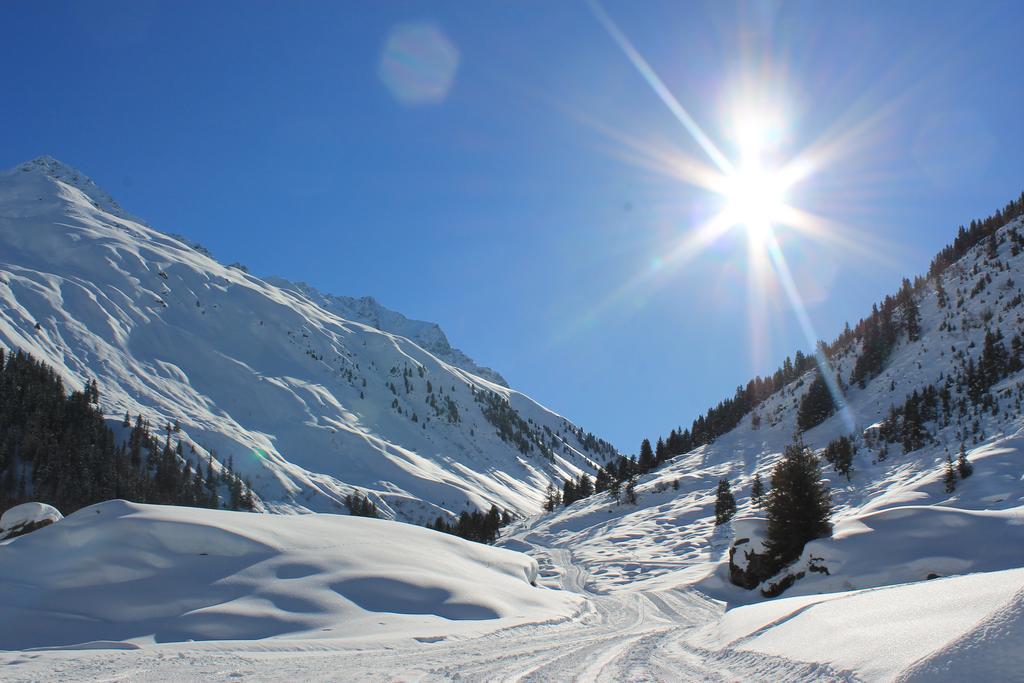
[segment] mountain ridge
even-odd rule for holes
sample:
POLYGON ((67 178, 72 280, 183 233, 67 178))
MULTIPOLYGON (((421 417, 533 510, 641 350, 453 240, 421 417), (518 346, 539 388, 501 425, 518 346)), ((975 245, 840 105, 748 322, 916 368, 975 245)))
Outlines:
POLYGON ((280 511, 343 511, 345 498, 354 491, 366 492, 385 516, 421 523, 495 505, 520 515, 538 511, 547 484, 590 472, 615 449, 522 394, 450 363, 406 337, 328 312, 296 287, 284 289, 234 267, 224 266, 180 239, 133 220, 108 197, 81 173, 45 159, 28 162, 0 175, 0 299, 0 344, 27 351, 54 367, 72 388, 97 378, 110 419, 142 413, 156 425, 179 421, 187 457, 198 463, 215 456, 249 478, 265 509, 280 511))

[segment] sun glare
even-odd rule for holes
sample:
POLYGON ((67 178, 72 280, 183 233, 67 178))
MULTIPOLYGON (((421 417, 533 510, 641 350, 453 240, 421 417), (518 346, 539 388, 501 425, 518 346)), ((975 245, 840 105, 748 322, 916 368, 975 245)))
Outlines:
POLYGON ((725 210, 731 223, 745 228, 752 241, 761 242, 771 228, 781 217, 785 206, 787 185, 782 171, 765 166, 765 158, 776 144, 781 125, 777 118, 772 116, 739 116, 735 126, 734 138, 737 144, 739 155, 738 163, 723 179, 721 192, 725 201, 725 210))
POLYGON ((785 189, 780 174, 765 170, 759 164, 749 163, 725 179, 725 187, 723 193, 726 203, 726 209, 733 224, 742 226, 747 229, 749 237, 761 240, 774 222, 778 221, 785 206, 785 189))
MULTIPOLYGON (((660 267, 646 270, 625 283, 586 317, 591 320, 603 309, 636 294, 637 289, 670 266, 677 268, 713 245, 718 239, 738 226, 747 234, 747 273, 750 291, 759 297, 765 293, 767 280, 773 273, 792 308, 810 346, 817 347, 818 338, 775 231, 784 228, 795 236, 831 241, 855 249, 859 243, 839 236, 830 221, 794 205, 793 188, 821 168, 824 162, 840 153, 848 139, 822 140, 794 155, 791 150, 794 123, 781 91, 765 86, 761 74, 738 87, 730 108, 729 140, 735 157, 723 153, 680 102, 639 51, 596 0, 589 0, 590 9, 636 70, 708 158, 709 164, 689 156, 661 152, 616 133, 613 138, 626 141, 639 156, 642 164, 665 172, 672 178, 718 194, 722 209, 691 229, 657 260, 660 267)), ((815 353, 820 370, 837 405, 845 405, 827 356, 815 353)), ((852 417, 846 407, 841 411, 848 428, 853 429, 852 417)), ((749 304, 753 316, 764 308, 753 299, 749 304)))

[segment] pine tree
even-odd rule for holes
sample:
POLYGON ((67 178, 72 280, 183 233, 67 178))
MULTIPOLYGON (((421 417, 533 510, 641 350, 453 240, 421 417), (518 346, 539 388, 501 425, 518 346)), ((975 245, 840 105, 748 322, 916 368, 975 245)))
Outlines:
POLYGON ((594 487, 592 482, 588 476, 584 473, 580 475, 577 485, 577 493, 580 498, 585 498, 591 496, 594 492, 594 487))
POLYGON ((557 508, 560 503, 560 496, 553 484, 549 483, 546 494, 544 508, 547 512, 551 512, 557 508))
POLYGON ((715 511, 715 522, 717 526, 729 521, 735 513, 737 508, 735 498, 731 491, 729 483, 727 479, 721 478, 718 484, 716 496, 715 511))
POLYGON ((654 454, 656 463, 660 465, 670 457, 667 448, 665 441, 661 438, 659 438, 655 446, 655 452, 654 454))
POLYGON ((641 472, 646 473, 656 468, 657 462, 649 440, 644 438, 641 445, 639 457, 637 464, 641 472))
POLYGON ((773 469, 771 481, 772 489, 767 498, 766 510, 768 519, 767 536, 765 544, 770 560, 777 571, 799 557, 808 541, 828 535, 830 531, 829 518, 831 510, 831 499, 828 487, 823 483, 820 463, 814 455, 800 440, 786 447, 782 458, 773 469))
POLYGON ((902 314, 903 324, 908 336, 908 341, 916 341, 920 336, 920 315, 913 295, 913 291, 909 280, 904 277, 902 287, 897 297, 902 314))
POLYGON ((613 498, 616 503, 620 503, 621 487, 621 480, 616 477, 611 479, 608 490, 611 498, 613 498))
POLYGON ((835 412, 835 403, 830 390, 820 370, 810 385, 807 392, 803 397, 799 405, 797 417, 797 424, 800 431, 805 431, 819 424, 835 412))
POLYGON ((955 491, 957 479, 957 474, 952 461, 951 457, 947 452, 947 464, 944 478, 945 490, 946 493, 952 493, 955 491))
POLYGON ((852 440, 846 436, 840 436, 839 438, 829 443, 824 451, 824 457, 828 462, 832 464, 836 472, 846 477, 849 481, 851 477, 852 465, 854 449, 852 440))
POLYGON ((753 506, 759 508, 762 506, 765 494, 764 485, 759 473, 756 473, 751 488, 751 502, 753 506))
POLYGON ((956 465, 958 474, 961 480, 970 477, 973 473, 973 466, 967 458, 965 444, 962 440, 956 465))
POLYGON ((563 481, 562 504, 567 506, 574 502, 578 499, 578 495, 575 482, 571 479, 563 481))
POLYGON ((635 505, 638 503, 638 497, 635 489, 637 481, 636 477, 632 476, 627 481, 624 494, 626 504, 635 505))

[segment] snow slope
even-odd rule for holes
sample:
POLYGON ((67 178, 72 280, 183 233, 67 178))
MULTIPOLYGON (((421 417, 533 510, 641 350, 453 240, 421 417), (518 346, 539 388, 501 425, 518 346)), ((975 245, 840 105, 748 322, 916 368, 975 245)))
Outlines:
POLYGON ((892 586, 882 589, 788 598, 729 611, 720 621, 689 636, 689 645, 710 649, 783 657, 808 662, 826 662, 832 669, 865 680, 967 680, 1009 680, 1018 675, 1024 663, 1020 634, 1024 624, 1024 568, 892 586))
POLYGON ((382 328, 343 318, 318 304, 349 312, 342 302, 297 286, 282 288, 212 260, 206 253, 131 219, 86 176, 47 157, 0 174, 0 345, 29 352, 56 368, 72 387, 97 378, 103 407, 113 419, 141 413, 157 426, 180 420, 186 456, 198 460, 212 453, 251 479, 264 509, 279 511, 340 511, 344 497, 355 489, 366 491, 387 517, 418 522, 494 505, 520 514, 537 512, 547 483, 588 471, 615 451, 524 395, 471 372, 478 367, 449 345, 437 326, 415 322, 369 304, 353 312, 382 328), (480 400, 491 392, 510 402, 504 418, 515 423, 502 439, 480 400), (413 333, 414 341, 389 330, 413 333))
MULTIPOLYGON (((940 308, 930 286, 920 303, 922 338, 910 343, 904 335, 884 371, 862 389, 853 385, 844 394, 853 428, 840 413, 802 435, 809 447, 820 449, 837 436, 852 433, 859 444, 850 481, 827 467, 824 473, 833 493, 835 537, 811 544, 810 549, 835 571, 831 576, 811 575, 803 579, 811 592, 834 590, 838 580, 849 580, 858 588, 925 578, 926 574, 1011 568, 1024 564, 1024 556, 1012 550, 1024 504, 1024 427, 1019 402, 1024 389, 1024 372, 1009 376, 993 388, 993 408, 965 405, 965 412, 946 427, 930 426, 937 434, 934 442, 910 454, 890 443, 886 459, 879 459, 880 446, 857 435, 886 416, 892 404, 900 405, 910 393, 937 382, 952 371, 954 350, 977 358, 985 333, 985 309, 996 310, 987 327, 1000 327, 1008 342, 1024 322, 1024 253, 1012 257, 1008 241, 1000 246, 995 283, 973 299, 965 294, 995 269, 984 265, 982 244, 945 272, 943 285, 955 303, 957 291, 965 293, 961 307, 940 308), (963 435, 975 475, 960 482, 954 494, 946 494, 942 480, 947 453, 955 457, 963 435), (924 557, 930 547, 951 561, 921 564, 915 573, 905 567, 885 578, 853 580, 888 564, 902 567, 911 556, 924 557), (1005 544, 969 545, 954 553, 955 541, 964 538, 1008 538, 1005 544), (880 549, 869 561, 880 564, 875 569, 851 560, 870 546, 880 549), (971 435, 973 421, 980 425, 977 437, 971 435), (921 540, 916 544, 907 540, 910 532, 921 540)), ((715 486, 721 476, 729 479, 740 507, 737 521, 760 515, 750 506, 749 491, 755 472, 768 484, 771 470, 796 431, 797 406, 810 381, 808 375, 778 391, 755 410, 761 417, 759 427, 749 418, 714 442, 677 457, 638 481, 638 506, 616 505, 607 494, 589 498, 525 524, 519 534, 541 535, 553 544, 572 548, 590 567, 590 587, 603 592, 674 574, 685 580, 723 574, 723 560, 733 539, 732 526, 714 527, 715 486)), ((858 352, 856 345, 834 362, 840 376, 848 379, 858 352)), ((742 591, 727 598, 734 601, 751 599, 742 591)), ((954 388, 953 402, 962 397, 954 388)))
POLYGON ((312 301, 325 310, 347 320, 361 323, 409 339, 441 360, 506 388, 509 384, 499 373, 490 368, 481 366, 459 349, 452 346, 441 328, 435 323, 409 319, 399 313, 386 308, 370 296, 356 298, 326 294, 305 283, 293 283, 285 279, 270 277, 266 281, 285 290, 291 290, 312 301))

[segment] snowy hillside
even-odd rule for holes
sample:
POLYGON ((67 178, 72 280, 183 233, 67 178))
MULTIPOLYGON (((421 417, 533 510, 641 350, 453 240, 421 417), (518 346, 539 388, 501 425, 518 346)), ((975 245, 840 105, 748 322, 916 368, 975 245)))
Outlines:
POLYGON ((185 457, 199 463, 211 455, 250 479, 266 510, 341 511, 345 496, 356 489, 367 493, 385 516, 418 523, 495 504, 516 514, 537 512, 547 483, 589 471, 615 453, 612 448, 526 396, 474 373, 500 380, 451 347, 437 326, 408 320, 369 301, 327 297, 302 286, 280 287, 212 260, 204 251, 133 220, 84 174, 44 157, 0 174, 0 346, 26 351, 57 369, 71 388, 96 378, 102 407, 113 420, 142 414, 159 432, 163 424, 180 423, 172 438, 183 443, 185 457))
MULTIPOLYGON (((942 308, 935 287, 926 284, 918 302, 921 332, 917 341, 900 338, 883 372, 862 387, 845 384, 845 408, 801 436, 810 448, 821 449, 840 435, 853 435, 857 447, 850 480, 825 465, 835 507, 837 538, 844 537, 845 522, 873 515, 889 509, 906 507, 907 513, 932 505, 939 516, 946 509, 1006 511, 976 515, 966 514, 938 526, 970 529, 975 520, 1016 517, 1024 500, 1021 400, 1024 395, 1024 372, 1015 370, 992 386, 985 401, 972 402, 961 368, 968 359, 977 363, 987 331, 1001 330, 1007 342, 1018 334, 1024 321, 1024 253, 1012 254, 1010 231, 1022 225, 1019 219, 1001 230, 997 257, 989 258, 981 244, 945 272, 942 283, 950 301, 942 308), (906 454, 900 443, 884 443, 878 436, 879 423, 913 394, 948 382, 950 389, 948 420, 940 407, 938 418, 925 423, 925 446, 906 454), (955 458, 962 438, 976 473, 948 495, 943 482, 947 454, 955 458), (989 279, 993 282, 980 290, 977 283, 989 279)), ((729 479, 740 506, 738 519, 758 513, 749 502, 749 488, 755 474, 770 482, 771 469, 797 430, 797 410, 816 369, 770 397, 733 430, 709 444, 679 456, 639 481, 639 506, 615 505, 607 494, 590 497, 531 523, 530 533, 540 530, 575 546, 595 563, 592 586, 607 589, 635 577, 627 570, 604 567, 604 563, 629 567, 630 547, 663 559, 663 567, 652 573, 661 574, 683 566, 691 572, 706 560, 703 572, 720 561, 731 539, 728 527, 714 528, 714 489, 720 477, 729 479)), ((833 368, 840 379, 848 380, 861 348, 856 343, 833 359, 833 368)), ((920 519, 912 524, 924 538, 929 523, 920 519)), ((653 567, 645 566, 648 579, 653 567)))

